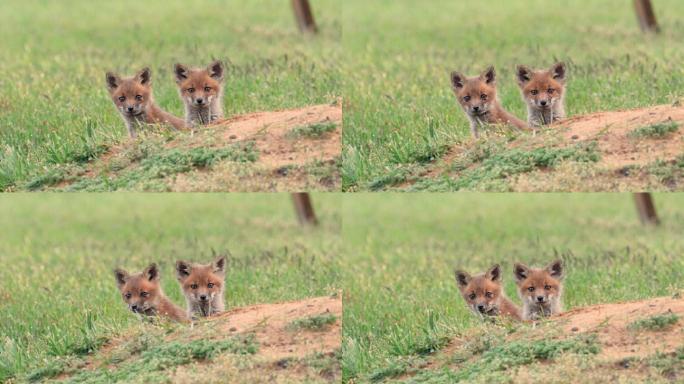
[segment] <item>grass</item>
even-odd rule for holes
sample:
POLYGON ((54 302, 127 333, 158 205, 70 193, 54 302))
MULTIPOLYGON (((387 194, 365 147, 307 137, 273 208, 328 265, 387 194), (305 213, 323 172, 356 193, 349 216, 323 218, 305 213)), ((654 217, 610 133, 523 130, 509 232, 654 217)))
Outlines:
MULTIPOLYGON (((339 195, 313 195, 313 200, 321 225, 317 230, 298 226, 288 195, 114 194, 44 194, 39 199, 34 195, 16 194, 1 196, 0 203, 3 238, 0 249, 3 258, 0 279, 0 381, 22 382, 34 378, 49 376, 70 367, 74 368, 106 342, 140 326, 144 335, 157 327, 159 334, 165 334, 165 324, 157 326, 141 323, 126 309, 116 288, 112 272, 117 265, 135 271, 152 262, 157 262, 161 269, 163 291, 178 305, 184 302, 173 272, 175 259, 210 260, 214 251, 229 254, 226 281, 226 309, 257 303, 277 302, 332 294, 339 288, 339 236, 340 226, 339 195)), ((200 349, 218 346, 197 344, 200 349)))
POLYGON ((638 320, 633 322, 628 325, 628 328, 632 330, 649 330, 653 331, 665 329, 678 322, 680 318, 679 316, 670 312, 658 315, 654 315, 647 318, 638 320))
POLYGON ((108 69, 129 75, 145 66, 151 67, 155 99, 162 108, 179 116, 184 113, 172 74, 173 63, 180 62, 194 66, 205 65, 215 58, 226 61, 225 100, 225 116, 255 111, 282 109, 335 102, 342 94, 338 67, 341 34, 340 5, 333 0, 321 0, 313 6, 320 32, 315 38, 298 32, 290 4, 275 0, 258 0, 246 2, 235 0, 198 0, 190 4, 179 0, 151 0, 142 5, 132 0, 103 3, 77 0, 67 3, 47 3, 37 0, 7 0, 0 3, 0 34, 6 37, 0 57, 0 72, 4 74, 0 86, 0 190, 12 190, 52 165, 79 164, 91 161, 106 148, 116 144, 127 136, 124 125, 113 106, 105 89, 104 74, 108 69))
POLYGON ((636 138, 660 138, 677 131, 679 128, 679 123, 672 121, 667 122, 659 123, 638 128, 629 133, 630 136, 636 138))
POLYGON ((325 123, 318 123, 312 124, 305 126, 301 126, 293 128, 288 135, 291 138, 307 137, 308 138, 320 138, 326 134, 333 131, 337 128, 337 124, 333 122, 329 122, 325 123))
POLYGON ((335 323, 337 319, 335 315, 328 313, 329 314, 324 314, 298 319, 290 323, 287 328, 292 331, 306 330, 313 331, 321 331, 327 329, 331 325, 335 323))
POLYGON ((344 102, 343 189, 351 191, 368 190, 375 186, 374 181, 395 169, 422 165, 442 156, 445 147, 470 139, 467 120, 456 103, 449 84, 449 73, 456 69, 472 76, 490 65, 496 66, 498 94, 504 107, 517 116, 524 117, 526 113, 514 77, 514 67, 519 64, 545 68, 558 59, 568 65, 568 85, 566 108, 569 116, 605 110, 623 109, 671 103, 682 96, 684 51, 674 48, 684 37, 678 16, 684 11, 684 3, 676 0, 662 0, 655 9, 663 32, 656 36, 642 34, 635 19, 633 7, 621 0, 594 1, 582 0, 560 3, 537 0, 512 0, 493 6, 489 3, 434 1, 418 6, 410 0, 382 0, 372 2, 353 0, 345 2, 342 12, 344 61, 342 65, 344 102))
MULTIPOLYGON (((563 301, 565 309, 600 303, 634 300, 668 295, 682 287, 684 265, 680 257, 684 249, 684 241, 679 234, 684 230, 684 196, 673 194, 655 194, 655 202, 663 224, 656 229, 640 225, 630 194, 461 194, 359 194, 346 201, 343 207, 346 268, 344 272, 343 380, 361 383, 386 380, 399 372, 419 369, 423 360, 444 350, 452 338, 467 341, 484 327, 490 328, 470 313, 460 296, 453 277, 453 270, 458 267, 473 273, 481 272, 495 263, 502 264, 505 293, 519 305, 511 270, 513 262, 520 261, 530 265, 543 265, 556 257, 563 259, 567 271, 563 301)), ((500 336, 515 331, 504 326, 501 334, 488 331, 492 338, 484 338, 466 348, 466 353, 450 373, 457 374, 475 357, 496 346, 500 336)), ((587 373, 586 355, 580 362, 568 361, 566 368, 587 373)), ((483 382, 486 376, 473 373, 473 382, 483 382)), ((521 337, 521 343, 532 339, 521 337)), ((505 377, 511 371, 502 371, 505 377)))

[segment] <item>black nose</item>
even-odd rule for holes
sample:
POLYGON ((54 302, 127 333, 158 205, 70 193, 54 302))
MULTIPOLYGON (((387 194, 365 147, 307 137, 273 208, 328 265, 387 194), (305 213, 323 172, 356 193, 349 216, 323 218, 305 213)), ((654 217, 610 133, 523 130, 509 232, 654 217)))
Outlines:
POLYGON ((547 105, 547 101, 542 101, 539 103, 543 106, 546 106, 547 105))
POLYGON ((473 106, 473 110, 477 112, 478 110, 479 112, 480 107, 479 106, 475 106, 474 108, 473 106))
POLYGON ((199 104, 203 104, 203 99, 198 99, 195 101, 199 104))
POLYGON ((537 296, 537 300, 538 302, 542 302, 544 301, 544 297, 542 296, 537 296))
POLYGON ((131 106, 130 106, 126 108, 128 109, 127 110, 130 112, 131 112, 135 109, 131 106))
POLYGON ((208 298, 207 297, 206 295, 200 295, 200 300, 204 301, 208 298))
POLYGON ((477 307, 479 312, 482 312, 482 314, 485 310, 485 306, 483 305, 478 305, 477 307))
POLYGON ((135 311, 138 309, 138 306, 136 305, 132 305, 131 308, 134 312, 135 311))

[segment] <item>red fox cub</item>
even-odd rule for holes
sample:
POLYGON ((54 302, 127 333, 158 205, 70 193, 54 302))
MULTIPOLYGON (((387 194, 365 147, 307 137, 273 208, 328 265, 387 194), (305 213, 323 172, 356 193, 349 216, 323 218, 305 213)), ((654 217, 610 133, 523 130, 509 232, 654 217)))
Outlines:
POLYGON ((548 265, 546 268, 538 269, 530 268, 523 264, 517 262, 514 266, 514 273, 519 294, 523 303, 522 316, 524 320, 536 320, 541 317, 547 317, 551 315, 558 314, 562 311, 561 301, 562 289, 562 280, 564 276, 563 266, 561 261, 557 260, 548 265))
POLYGON ((123 299, 131 311, 137 314, 148 316, 159 316, 166 317, 179 322, 184 322, 188 320, 185 311, 171 302, 164 294, 159 283, 160 276, 157 265, 153 263, 146 268, 140 273, 131 275, 124 270, 119 268, 114 271, 117 284, 123 299))
POLYGON ((137 130, 146 124, 168 124, 177 129, 182 129, 186 127, 182 120, 159 108, 154 102, 151 85, 151 73, 149 68, 144 68, 134 76, 129 78, 122 78, 116 74, 111 72, 107 72, 106 77, 106 83, 112 100, 124 121, 127 127, 129 135, 132 139, 137 136, 137 130))
POLYGON ((176 263, 177 278, 181 286, 182 291, 186 299, 188 316, 191 317, 196 314, 204 317, 220 313, 224 310, 225 257, 221 256, 209 264, 205 265, 178 260, 176 263))
POLYGON ((547 125, 565 118, 565 110, 564 105, 566 72, 564 63, 556 63, 548 70, 530 70, 527 66, 519 65, 517 68, 517 77, 522 96, 527 106, 528 114, 528 124, 533 127, 539 127, 543 125, 547 125))
POLYGON ((479 134, 478 127, 489 124, 510 124, 520 129, 526 129, 528 128, 524 122, 503 109, 497 97, 496 86, 496 76, 494 68, 491 66, 477 77, 468 78, 460 73, 455 71, 451 73, 451 79, 452 89, 470 122, 470 129, 473 137, 478 138, 479 134))
POLYGON ((215 61, 209 65, 206 69, 191 69, 181 64, 176 64, 174 70, 179 91, 180 96, 185 106, 185 116, 186 124, 191 127, 198 125, 206 125, 219 119, 223 118, 223 90, 222 84, 224 72, 223 64, 219 61, 215 61))
POLYGON ((455 271, 456 280, 460 291, 469 308, 476 314, 480 316, 506 316, 511 317, 517 320, 521 318, 519 308, 515 305, 506 297, 502 287, 502 279, 500 266, 496 264, 483 274, 475 276, 472 276, 466 272, 459 270, 455 271))

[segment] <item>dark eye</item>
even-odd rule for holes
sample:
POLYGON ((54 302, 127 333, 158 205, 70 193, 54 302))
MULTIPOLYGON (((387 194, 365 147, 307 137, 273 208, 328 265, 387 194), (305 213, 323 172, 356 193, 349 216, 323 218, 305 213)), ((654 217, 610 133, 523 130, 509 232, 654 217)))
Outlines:
POLYGON ((211 88, 210 87, 206 87, 205 86, 204 91, 207 92, 211 91, 211 88))
POLYGON ((195 89, 193 88, 189 88, 186 90, 190 93, 194 93, 195 91, 195 89))
POLYGON ((552 88, 550 88, 546 91, 550 94, 554 93, 554 89, 552 88))
POLYGON ((197 289, 198 287, 198 285, 197 284, 193 284, 189 287, 191 287, 191 289, 197 289))
POLYGON ((473 300, 476 298, 476 294, 472 293, 469 295, 469 297, 472 301, 473 300))
POLYGON ((130 293, 126 293, 125 296, 127 299, 131 298, 132 296, 132 294, 130 293))
POLYGON ((471 97, 468 95, 464 97, 463 96, 463 100, 466 102, 470 101, 471 97))
POLYGON ((490 298, 493 297, 493 293, 491 292, 486 292, 486 297, 490 298))
POLYGON ((148 297, 149 295, 149 293, 147 292, 141 292, 141 297, 148 297))
POLYGON ((141 99, 142 101, 143 96, 142 98, 142 95, 137 95, 135 96, 136 100, 140 101, 141 99))
POLYGON ((530 93, 533 95, 537 95, 538 94, 538 90, 532 90, 530 93))
POLYGON ((126 97, 125 99, 125 96, 121 96, 117 99, 122 102, 125 101, 126 97))
POLYGON ((207 287, 209 288, 213 288, 214 284, 212 283, 208 283, 207 287))
POLYGON ((532 292, 536 289, 532 286, 530 286, 529 288, 528 286, 528 291, 532 292))
POLYGON ((545 285, 544 288, 546 290, 550 290, 551 288, 551 286, 547 285, 545 285))
POLYGON ((481 94, 481 100, 485 100, 487 99, 487 95, 485 94, 481 94))

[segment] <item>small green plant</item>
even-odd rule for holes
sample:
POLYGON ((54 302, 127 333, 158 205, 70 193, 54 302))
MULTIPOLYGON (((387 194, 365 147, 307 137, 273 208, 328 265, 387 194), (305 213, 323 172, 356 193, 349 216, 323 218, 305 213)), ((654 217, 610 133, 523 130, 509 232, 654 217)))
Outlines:
POLYGON ((321 123, 317 123, 311 124, 304 126, 295 127, 289 132, 287 136, 291 138, 307 137, 308 138, 319 138, 328 133, 333 131, 337 128, 337 124, 333 122, 325 122, 321 123))
POLYGON ((326 313, 319 315, 311 316, 295 320, 289 324, 288 323, 287 329, 291 331, 303 330, 320 331, 327 329, 329 325, 333 324, 336 320, 336 316, 330 313, 326 313))
POLYGON ((651 316, 650 317, 634 321, 628 325, 628 329, 633 330, 661 330, 667 328, 672 325, 678 322, 679 316, 671 312, 667 312, 662 314, 651 316))
POLYGON ((679 128, 679 123, 672 121, 668 121, 637 128, 630 132, 629 135, 630 137, 639 138, 656 138, 663 137, 670 133, 676 132, 679 128))

